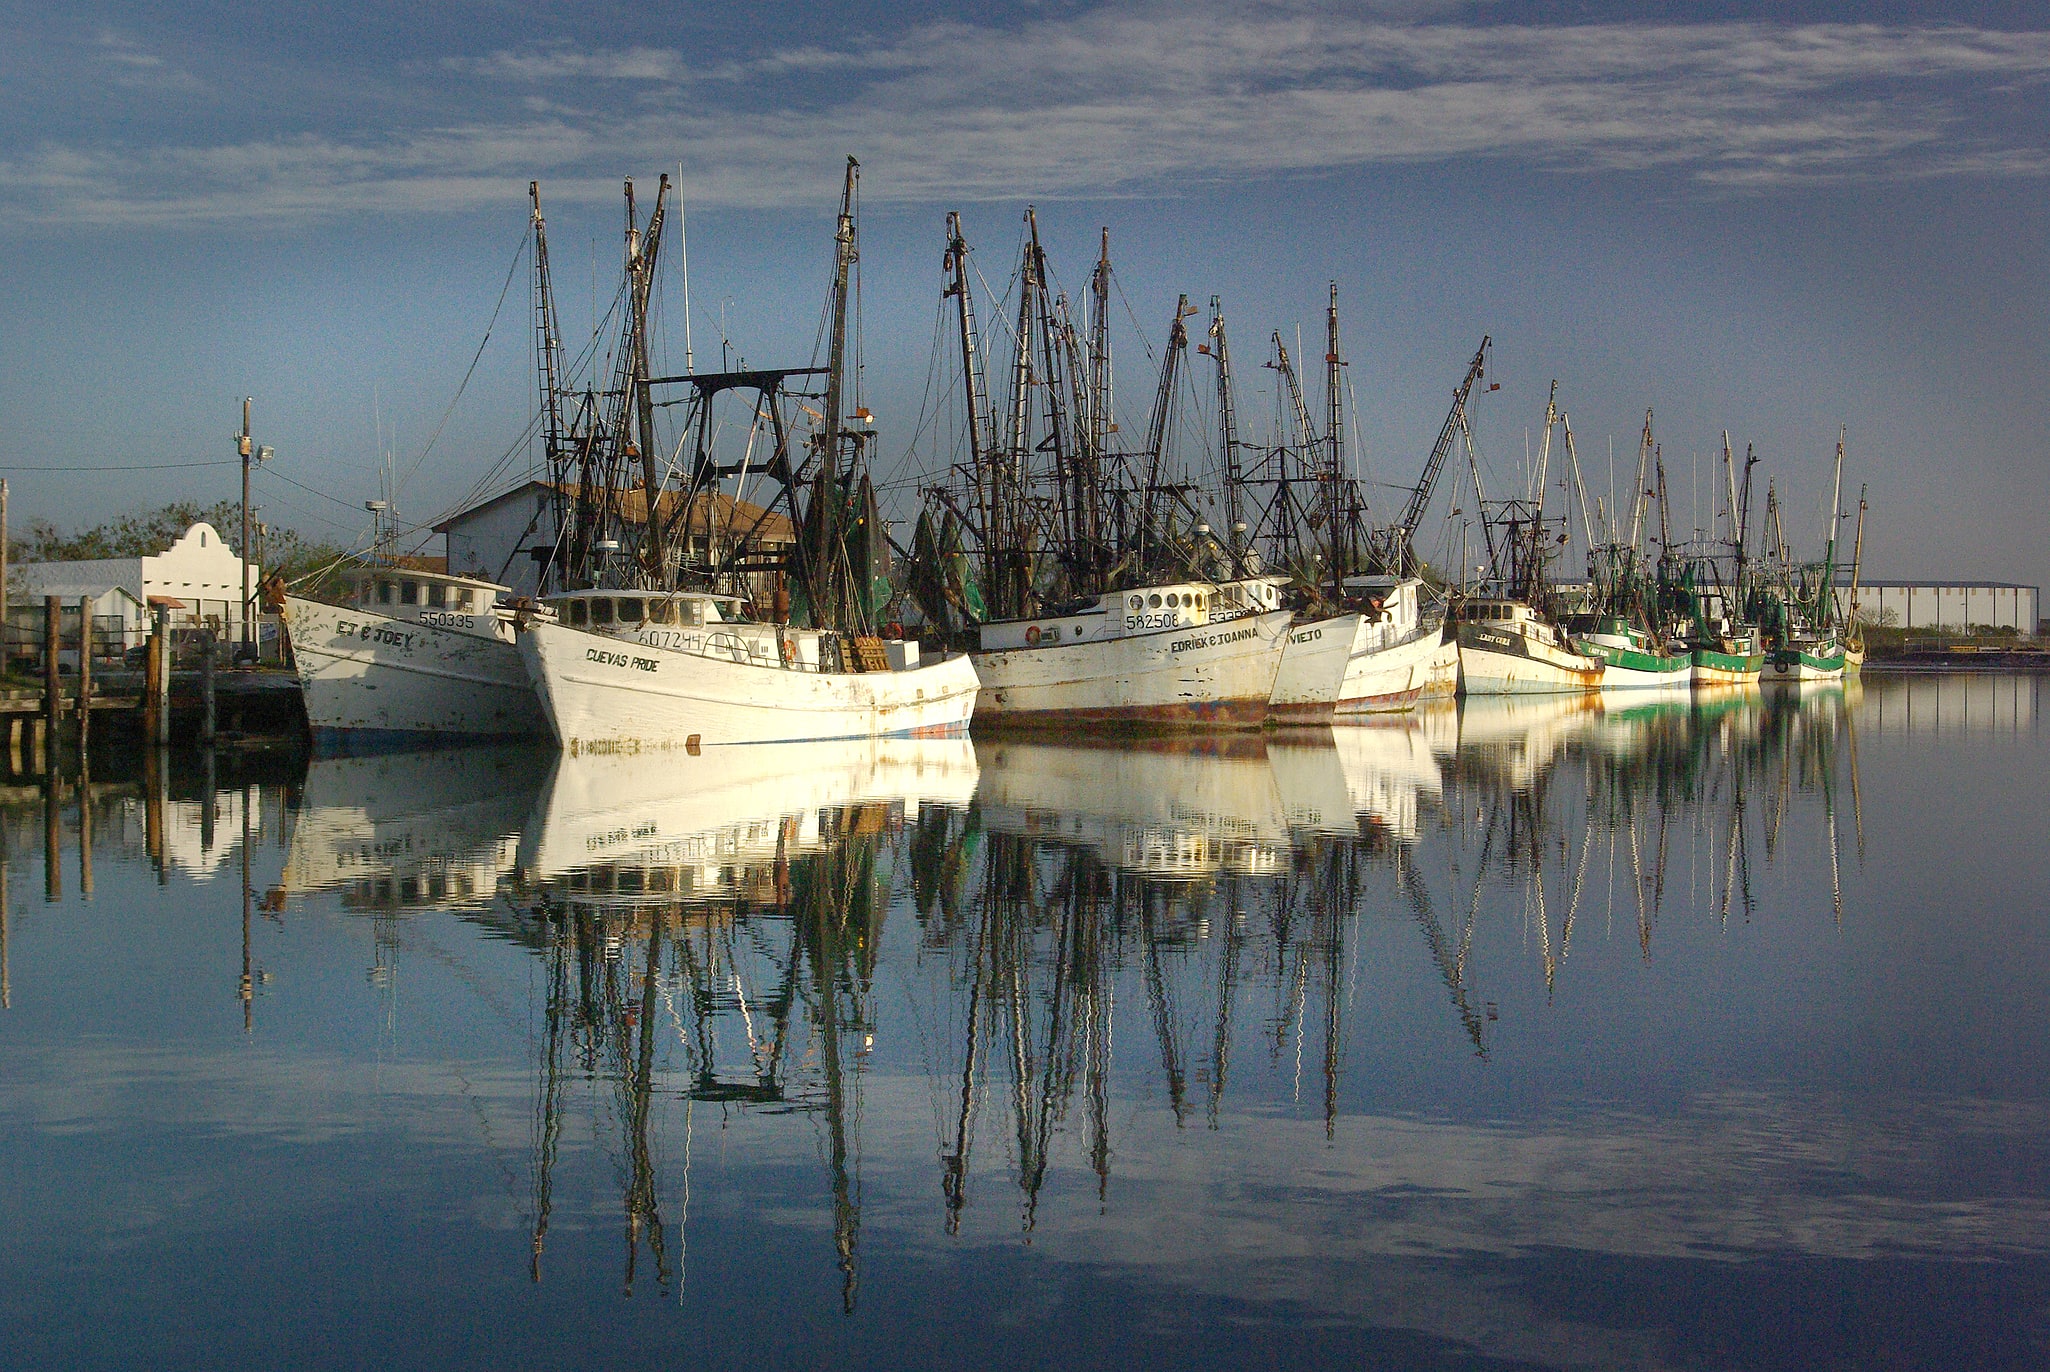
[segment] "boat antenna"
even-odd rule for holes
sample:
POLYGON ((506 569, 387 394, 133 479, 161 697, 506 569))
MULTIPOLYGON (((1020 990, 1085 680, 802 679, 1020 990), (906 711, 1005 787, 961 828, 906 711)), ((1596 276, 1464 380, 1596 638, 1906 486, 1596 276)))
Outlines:
POLYGON ((682 278, 685 343, 685 374, 694 374, 690 296, 690 276, 688 263, 687 224, 683 186, 683 164, 679 161, 677 180, 677 210, 682 278))

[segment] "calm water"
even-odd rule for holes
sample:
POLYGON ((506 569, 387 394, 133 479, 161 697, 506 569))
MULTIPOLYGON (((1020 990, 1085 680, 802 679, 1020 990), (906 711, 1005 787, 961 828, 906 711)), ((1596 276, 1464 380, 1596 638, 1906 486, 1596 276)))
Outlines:
POLYGON ((1459 711, 1311 736, 1087 748, 1014 741, 754 750, 732 757, 564 760, 515 749, 313 763, 304 773, 139 776, 6 791, 7 902, 0 1057, 0 1365, 45 1366, 1314 1366, 1606 1368, 2031 1367, 2050 1364, 2050 937, 2045 734, 2033 680, 1878 681, 1854 692, 1624 711, 1555 704, 1459 711))

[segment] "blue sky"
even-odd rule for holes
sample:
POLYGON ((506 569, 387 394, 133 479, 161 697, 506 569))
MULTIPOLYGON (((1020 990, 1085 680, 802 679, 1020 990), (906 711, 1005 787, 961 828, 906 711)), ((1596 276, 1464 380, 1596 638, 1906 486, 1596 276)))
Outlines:
MULTIPOLYGON (((567 326, 588 321, 591 282, 616 271, 619 181, 683 169, 699 362, 720 321, 753 361, 807 355, 825 282, 832 198, 845 154, 863 160, 865 383, 888 467, 905 451, 925 390, 945 210, 960 208, 999 287, 1025 204, 1034 202, 1063 275, 1078 287, 1105 224, 1133 311, 1157 344, 1176 293, 1224 296, 1253 414, 1267 332, 1318 329, 1327 281, 1339 281, 1358 427, 1374 477, 1411 480, 1479 334, 1493 334, 1497 382, 1475 419, 1491 454, 1518 456, 1556 376, 1594 486, 1631 457, 1645 406, 1656 407, 1679 519, 1692 511, 1693 454, 1753 442, 1788 488, 1795 535, 1817 529, 1837 425, 1850 426, 1850 486, 1872 484, 1868 566, 1883 574, 2050 580, 2044 435, 2050 424, 2044 193, 2050 165, 2050 28, 2034 6, 1418 3, 780 6, 369 3, 300 13, 269 5, 7 4, 0 147, 0 413, 15 516, 77 524, 175 497, 233 494, 234 468, 168 466, 222 460, 245 393, 279 458, 259 483, 269 516, 321 537, 359 534, 384 424, 408 521, 429 521, 503 463, 532 410, 523 267, 479 351, 525 234, 525 184, 542 181, 567 326), (150 472, 33 471, 155 465, 150 472)), ((661 315, 667 351, 682 350, 678 272, 661 315)), ((1120 391, 1134 405, 1151 389, 1134 341, 1120 391)))

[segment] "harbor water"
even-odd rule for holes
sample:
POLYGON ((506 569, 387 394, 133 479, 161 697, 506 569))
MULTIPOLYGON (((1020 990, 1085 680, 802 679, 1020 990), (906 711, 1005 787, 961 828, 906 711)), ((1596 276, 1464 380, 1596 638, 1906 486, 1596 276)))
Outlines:
POLYGON ((0 1367, 1416 1367, 1697 1369, 2050 1366, 2050 798, 2040 682, 2025 677, 1928 677, 1717 698, 1480 700, 1344 728, 1073 745, 1038 736, 571 757, 506 747, 279 764, 94 758, 89 779, 17 771, 0 795, 5 891, 0 948, 0 1367))

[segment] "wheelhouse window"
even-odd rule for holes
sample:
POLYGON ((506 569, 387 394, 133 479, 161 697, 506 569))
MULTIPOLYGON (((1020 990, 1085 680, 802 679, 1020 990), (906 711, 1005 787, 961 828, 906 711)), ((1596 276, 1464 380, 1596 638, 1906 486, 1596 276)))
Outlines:
POLYGON ((401 603, 408 606, 414 606, 420 604, 420 587, 417 582, 410 580, 400 581, 401 603))
POLYGON ((465 587, 457 592, 457 606, 462 611, 472 611, 475 607, 475 592, 465 587))
POLYGON ((617 604, 618 619, 623 623, 640 623, 644 617, 644 602, 638 597, 620 598, 617 604))
POLYGON ((393 604, 393 584, 388 580, 380 579, 377 583, 377 600, 379 604, 388 605, 393 604))
POLYGON ((570 600, 566 605, 568 623, 573 626, 583 627, 587 622, 588 610, 586 602, 579 600, 570 600))
POLYGON ((428 596, 427 602, 430 607, 438 609, 446 608, 447 587, 439 583, 430 583, 427 588, 428 596))
POLYGON ((669 624, 674 622, 676 608, 674 602, 666 600, 657 600, 650 603, 648 617, 649 621, 656 624, 669 624))
POLYGON ((591 621, 594 626, 608 626, 614 623, 614 604, 608 597, 591 600, 591 621))

